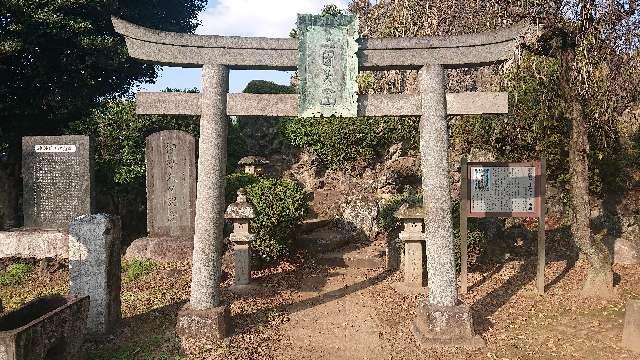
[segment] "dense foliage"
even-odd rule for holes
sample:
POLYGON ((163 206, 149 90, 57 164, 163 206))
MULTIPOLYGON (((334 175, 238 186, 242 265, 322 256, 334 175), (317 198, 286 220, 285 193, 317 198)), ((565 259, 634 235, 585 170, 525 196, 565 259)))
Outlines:
POLYGON ((226 199, 229 203, 235 201, 237 190, 242 187, 246 188, 248 200, 256 207, 256 218, 251 221, 252 230, 255 234, 255 238, 252 243, 253 255, 258 259, 266 263, 271 262, 290 253, 291 247, 290 235, 295 226, 302 222, 309 210, 306 192, 300 186, 291 180, 283 179, 260 178, 245 174, 232 174, 227 177, 226 199))
POLYGON ((285 119, 281 124, 282 133, 291 145, 299 147, 308 147, 330 168, 344 167, 354 163, 367 163, 376 157, 383 154, 392 144, 403 143, 410 148, 416 148, 418 137, 418 123, 412 118, 376 118, 372 117, 360 118, 295 118, 285 119))
POLYGON ((140 62, 128 56, 123 37, 115 33, 109 16, 115 15, 142 25, 169 31, 193 32, 198 25, 197 15, 206 6, 206 0, 192 0, 181 2, 170 0, 135 1, 129 0, 80 0, 76 1, 46 0, 7 0, 2 2, 0 14, 0 73, 4 74, 0 85, 0 138, 0 154, 5 150, 9 158, 18 158, 20 137, 27 135, 59 135, 67 124, 85 116, 105 98, 127 94, 135 82, 151 82, 156 76, 156 66, 140 62))

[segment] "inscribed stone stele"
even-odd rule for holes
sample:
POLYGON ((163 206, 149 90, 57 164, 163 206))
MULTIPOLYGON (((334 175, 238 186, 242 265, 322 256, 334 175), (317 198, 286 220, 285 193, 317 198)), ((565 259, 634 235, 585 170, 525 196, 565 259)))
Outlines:
POLYGON ((91 179, 92 175, 90 138, 86 136, 43 136, 39 137, 24 137, 22 141, 22 169, 24 198, 23 202, 24 218, 24 226, 28 228, 51 229, 66 229, 73 218, 91 213, 92 207, 91 179))
POLYGON ((147 228, 150 236, 166 236, 180 238, 192 238, 194 230, 196 187, 195 138, 184 131, 168 130, 155 133, 146 138, 146 168, 147 176, 146 180, 147 196, 147 228))

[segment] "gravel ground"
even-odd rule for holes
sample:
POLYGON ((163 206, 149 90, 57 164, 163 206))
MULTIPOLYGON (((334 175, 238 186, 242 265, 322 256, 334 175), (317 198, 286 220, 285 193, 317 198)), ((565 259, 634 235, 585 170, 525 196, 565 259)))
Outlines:
MULTIPOLYGON (((425 297, 424 293, 403 291, 394 285, 401 281, 401 274, 377 270, 339 269, 320 266, 310 260, 296 259, 282 262, 273 268, 252 272, 259 286, 253 293, 239 296, 226 291, 231 282, 229 261, 225 262, 226 275, 223 285, 225 301, 231 305, 233 335, 218 344, 190 344, 194 350, 188 354, 180 353, 180 343, 173 332, 178 308, 188 299, 190 276, 189 263, 158 264, 138 279, 123 277, 122 299, 124 320, 119 329, 102 342, 87 345, 92 359, 419 359, 639 359, 640 355, 620 348, 625 299, 640 298, 640 266, 615 267, 619 283, 611 299, 585 299, 578 294, 585 271, 583 264, 555 261, 547 264, 547 294, 541 297, 535 293, 535 266, 523 261, 507 262, 481 272, 470 272, 470 291, 460 299, 474 309, 474 329, 487 341, 487 348, 478 351, 421 349, 415 341, 409 327, 418 301, 425 297)), ((0 287, 0 295, 6 308, 11 310, 39 295, 68 291, 68 274, 64 265, 32 263, 34 270, 21 284, 0 287)))

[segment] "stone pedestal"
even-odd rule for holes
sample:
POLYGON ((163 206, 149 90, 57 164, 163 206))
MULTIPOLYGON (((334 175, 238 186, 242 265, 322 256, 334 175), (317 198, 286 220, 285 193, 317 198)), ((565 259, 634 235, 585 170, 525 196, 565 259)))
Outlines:
POLYGON ((251 280, 250 259, 250 242, 253 238, 253 235, 244 236, 239 239, 233 236, 229 238, 234 244, 233 248, 234 258, 235 278, 234 285, 242 286, 249 285, 251 280))
POLYGON ((180 310, 177 317, 176 333, 183 342, 190 340, 207 341, 215 341, 225 338, 229 333, 230 316, 229 307, 225 305, 202 310, 196 310, 191 308, 190 303, 186 303, 180 310))
POLYGON ((423 274, 423 247, 424 241, 422 240, 413 240, 405 241, 404 270, 404 282, 407 286, 416 287, 424 287, 423 274))
POLYGON ((99 337, 111 331, 121 319, 121 261, 120 242, 121 238, 119 218, 103 214, 96 215, 84 215, 73 220, 69 227, 69 257, 70 293, 79 296, 90 296, 90 302, 87 326, 89 334, 94 337, 99 337))
POLYGON ((424 275, 423 259, 424 251, 424 243, 423 222, 424 214, 421 207, 417 206, 410 206, 403 204, 394 215, 403 221, 403 229, 399 235, 399 239, 404 242, 404 286, 411 287, 421 288, 425 285, 423 281, 424 275))
POLYGON ((628 300, 625 309, 625 319, 623 335, 623 346, 632 351, 640 353, 640 300, 628 300))
POLYGON ((465 305, 447 306, 433 305, 426 302, 421 302, 418 306, 416 319, 412 326, 412 330, 420 345, 424 347, 460 347, 470 349, 477 349, 485 346, 485 342, 481 337, 474 335, 472 318, 469 307, 465 305))

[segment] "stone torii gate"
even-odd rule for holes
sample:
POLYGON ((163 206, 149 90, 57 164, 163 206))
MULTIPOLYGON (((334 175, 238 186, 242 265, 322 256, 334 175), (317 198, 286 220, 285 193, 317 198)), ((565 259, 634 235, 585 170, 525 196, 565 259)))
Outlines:
MULTIPOLYGON (((296 39, 214 36, 164 32, 141 27, 113 17, 114 29, 125 37, 130 56, 156 64, 202 68, 202 93, 137 93, 137 110, 139 114, 200 115, 200 131, 195 229, 190 303, 183 308, 178 318, 178 334, 182 336, 198 336, 225 337, 227 330, 228 307, 221 303, 219 286, 220 264, 220 246, 223 237, 224 191, 226 158, 227 116, 298 116, 298 95, 228 94, 228 70, 296 70, 298 63, 298 44, 296 39)), ((469 309, 458 304, 448 168, 448 144, 447 115, 495 113, 508 113, 508 98, 506 93, 446 93, 445 68, 479 67, 506 61, 513 58, 518 45, 527 30, 526 23, 494 32, 447 37, 366 39, 360 41, 359 70, 419 70, 419 94, 375 94, 358 96, 358 116, 420 116, 420 144, 426 246, 428 274, 429 300, 419 307, 413 331, 423 345, 453 345, 474 346, 478 344, 473 334, 469 309)))

